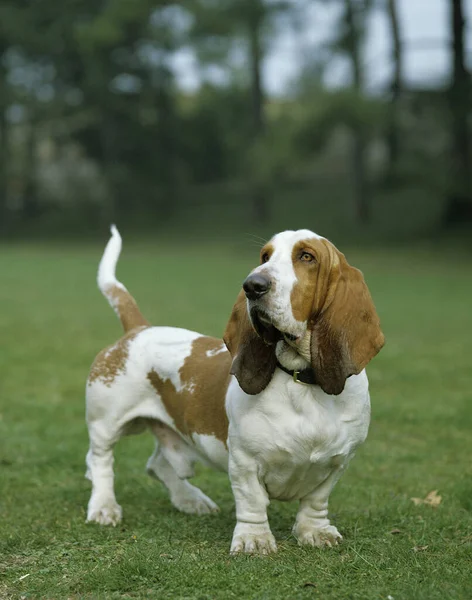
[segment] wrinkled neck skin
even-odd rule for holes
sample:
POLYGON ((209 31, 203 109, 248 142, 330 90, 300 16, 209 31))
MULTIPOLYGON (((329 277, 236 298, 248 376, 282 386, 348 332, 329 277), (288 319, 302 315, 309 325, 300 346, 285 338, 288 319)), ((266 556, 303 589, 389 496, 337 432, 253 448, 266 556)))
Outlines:
POLYGON ((311 331, 307 330, 306 332, 299 342, 294 342, 285 339, 278 342, 276 346, 276 356, 281 365, 290 370, 303 370, 311 367, 311 352, 310 348, 311 336, 311 331))

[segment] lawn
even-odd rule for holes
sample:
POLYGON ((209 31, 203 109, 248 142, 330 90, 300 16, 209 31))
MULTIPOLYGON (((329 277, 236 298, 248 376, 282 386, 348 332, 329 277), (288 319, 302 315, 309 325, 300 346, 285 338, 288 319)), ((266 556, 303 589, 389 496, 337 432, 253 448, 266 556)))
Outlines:
MULTIPOLYGON (((459 253, 416 249, 346 250, 350 262, 363 269, 381 317, 388 344, 368 368, 371 383, 372 423, 369 437, 331 497, 331 516, 346 539, 341 547, 331 550, 299 549, 290 533, 297 506, 274 502, 268 514, 280 551, 272 557, 230 557, 228 552, 234 521, 234 506, 227 476, 201 468, 195 482, 221 506, 220 515, 196 518, 175 511, 161 485, 145 475, 144 465, 154 446, 149 434, 122 440, 116 448, 116 495, 125 512, 123 524, 113 529, 84 524, 90 484, 84 477, 87 434, 84 419, 84 384, 93 355, 120 335, 120 324, 95 286, 95 270, 103 245, 35 245, 0 247, 0 598, 17 598, 302 599, 387 599, 404 600, 472 598, 472 363, 470 345, 472 330, 472 260, 459 253), (415 504, 411 497, 423 498, 435 489, 442 499, 439 505, 415 504)), ((243 277, 258 258, 257 244, 243 235, 238 243, 204 243, 126 241, 118 274, 137 298, 145 315, 155 324, 177 325, 220 336, 243 277)))

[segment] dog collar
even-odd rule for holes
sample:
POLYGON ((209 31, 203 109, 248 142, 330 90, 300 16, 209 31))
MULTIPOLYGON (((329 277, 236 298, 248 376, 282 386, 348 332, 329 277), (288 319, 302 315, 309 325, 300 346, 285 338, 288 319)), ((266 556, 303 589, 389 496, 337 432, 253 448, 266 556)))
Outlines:
POLYGON ((313 385, 317 384, 315 372, 312 368, 308 368, 301 370, 291 370, 286 368, 277 361, 277 367, 286 373, 291 376, 294 382, 306 385, 313 385))

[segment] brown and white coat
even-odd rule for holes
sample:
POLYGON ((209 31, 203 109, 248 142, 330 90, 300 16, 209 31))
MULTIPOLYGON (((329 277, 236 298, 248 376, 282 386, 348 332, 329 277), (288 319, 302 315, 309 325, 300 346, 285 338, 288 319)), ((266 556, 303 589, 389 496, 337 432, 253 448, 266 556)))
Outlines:
POLYGON ((126 333, 117 343, 101 352, 93 363, 87 384, 87 417, 90 439, 86 473, 94 485, 88 508, 88 521, 117 525, 123 513, 115 498, 113 480, 113 446, 121 436, 150 429, 156 437, 156 450, 147 462, 147 472, 164 483, 175 507, 184 512, 202 514, 219 510, 214 502, 188 481, 197 461, 228 471, 236 503, 237 520, 230 551, 269 553, 277 548, 267 520, 267 509, 270 499, 301 501, 293 531, 300 544, 331 546, 343 538, 327 518, 329 493, 367 434, 370 417, 370 401, 365 367, 385 343, 375 309, 361 273, 349 265, 344 257, 330 242, 308 230, 279 232, 261 251, 261 263, 247 278, 235 304, 222 341, 181 328, 150 327, 125 287, 115 279, 115 268, 121 249, 121 239, 115 227, 99 267, 98 285, 122 321, 126 333), (289 370, 314 369, 317 385, 302 385, 277 365, 289 370))

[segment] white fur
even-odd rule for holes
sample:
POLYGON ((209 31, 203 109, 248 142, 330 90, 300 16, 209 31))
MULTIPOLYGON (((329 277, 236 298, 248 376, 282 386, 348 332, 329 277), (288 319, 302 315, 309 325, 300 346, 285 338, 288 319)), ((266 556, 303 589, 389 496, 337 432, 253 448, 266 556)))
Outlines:
POLYGON ((101 290, 104 294, 107 288, 114 285, 124 290, 126 289, 124 285, 117 281, 115 274, 117 263, 121 252, 122 244, 122 239, 115 225, 112 225, 110 229, 112 235, 106 247, 98 268, 97 283, 100 290, 101 290))
MULTIPOLYGON (((115 525, 121 520, 121 510, 114 497, 112 447, 122 434, 146 428, 149 421, 163 424, 152 429, 159 442, 147 465, 148 473, 161 480, 169 490, 172 503, 181 511, 200 514, 218 511, 215 503, 187 481, 193 471, 193 463, 197 460, 228 471, 235 499, 237 520, 230 552, 267 553, 276 551, 276 544, 268 523, 267 508, 271 499, 300 500, 300 505, 293 531, 299 543, 316 546, 336 545, 342 538, 328 518, 328 499, 333 487, 367 434, 370 417, 370 403, 366 371, 348 379, 343 392, 338 396, 327 395, 316 385, 300 385, 278 368, 267 388, 257 396, 247 396, 233 376, 227 391, 225 404, 229 423, 227 447, 212 436, 194 434, 190 440, 181 434, 146 375, 153 368, 162 380, 171 380, 178 391, 183 387, 178 371, 190 354, 192 343, 200 334, 182 329, 155 326, 142 331, 130 341, 125 369, 109 385, 97 378, 87 385, 87 419, 90 437, 90 448, 87 458, 88 475, 94 484, 88 510, 88 521, 115 525), (172 444, 166 445, 165 428, 168 428, 172 444)), ((276 280, 277 295, 271 306, 279 328, 301 337, 299 353, 288 342, 280 342, 277 350, 278 358, 288 369, 306 365, 309 340, 305 323, 296 321, 287 302, 295 280, 290 251, 296 241, 317 235, 304 230, 297 232, 284 232, 273 239, 275 251, 269 262, 264 265, 276 280)), ((100 265, 99 286, 113 277, 121 242, 115 231, 100 265)), ((222 349, 205 353, 210 356, 226 350, 222 349)))
POLYGON ((98 268, 97 281, 98 286, 109 302, 115 313, 119 316, 118 307, 116 301, 113 296, 108 293, 111 288, 118 288, 126 292, 126 288, 122 283, 117 280, 115 275, 116 267, 121 252, 122 244, 122 239, 115 225, 112 225, 110 229, 112 235, 106 247, 98 268))

